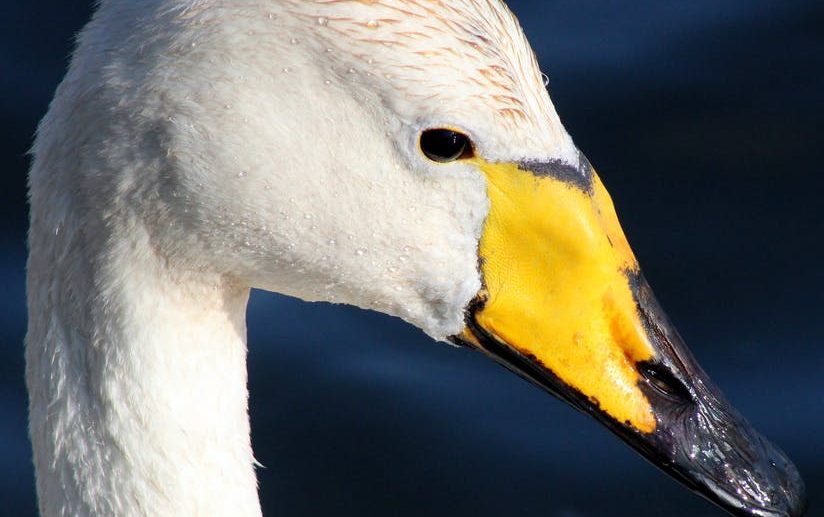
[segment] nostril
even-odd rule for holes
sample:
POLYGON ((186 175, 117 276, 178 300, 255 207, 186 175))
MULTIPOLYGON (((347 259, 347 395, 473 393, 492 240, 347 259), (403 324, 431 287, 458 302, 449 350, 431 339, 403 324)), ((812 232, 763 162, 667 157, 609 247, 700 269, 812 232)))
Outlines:
POLYGON ((645 362, 638 365, 638 371, 647 384, 663 395, 671 399, 687 402, 692 400, 692 395, 685 385, 664 365, 656 363, 645 362))

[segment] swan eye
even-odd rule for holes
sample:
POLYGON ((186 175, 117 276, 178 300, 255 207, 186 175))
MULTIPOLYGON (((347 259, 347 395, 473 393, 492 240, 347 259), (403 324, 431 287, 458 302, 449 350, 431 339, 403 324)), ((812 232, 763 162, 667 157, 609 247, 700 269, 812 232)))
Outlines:
POLYGON ((472 155, 472 146, 468 137, 461 133, 446 129, 432 129, 422 132, 420 139, 420 148, 427 158, 433 161, 442 163, 455 161, 459 159, 470 158, 472 155))

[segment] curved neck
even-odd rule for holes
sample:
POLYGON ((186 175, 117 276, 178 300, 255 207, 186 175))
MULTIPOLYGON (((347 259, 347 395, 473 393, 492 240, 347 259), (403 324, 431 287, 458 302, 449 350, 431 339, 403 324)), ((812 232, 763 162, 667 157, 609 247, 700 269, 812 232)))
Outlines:
POLYGON ((182 271, 173 263, 154 255, 150 239, 135 227, 108 235, 98 229, 65 224, 52 230, 32 216, 29 270, 29 331, 27 337, 27 380, 30 396, 30 430, 34 451, 41 515, 229 515, 248 516, 260 514, 250 441, 247 409, 245 315, 248 291, 217 276, 182 271), (111 236, 129 235, 128 240, 111 236))

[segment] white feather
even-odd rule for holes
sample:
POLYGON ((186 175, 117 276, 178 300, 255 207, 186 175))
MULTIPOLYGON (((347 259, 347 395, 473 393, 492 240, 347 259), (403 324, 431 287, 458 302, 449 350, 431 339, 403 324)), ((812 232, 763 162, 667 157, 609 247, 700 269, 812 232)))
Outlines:
POLYGON ((532 53, 511 13, 497 0, 399 1, 105 0, 81 35, 70 68, 38 130, 30 179, 29 327, 26 350, 31 432, 42 516, 105 515, 259 515, 247 413, 245 306, 251 286, 303 298, 351 304, 397 315, 441 340, 462 330, 464 308, 480 287, 476 248, 488 207, 483 177, 469 165, 429 163, 418 150, 420 130, 446 125, 464 130, 488 160, 575 158, 575 150, 554 112, 532 53))

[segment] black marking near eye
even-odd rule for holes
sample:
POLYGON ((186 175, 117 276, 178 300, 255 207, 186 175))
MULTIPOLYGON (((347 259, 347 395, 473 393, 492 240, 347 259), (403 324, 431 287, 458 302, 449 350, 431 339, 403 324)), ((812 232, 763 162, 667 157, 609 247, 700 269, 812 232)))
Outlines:
POLYGON ((585 156, 578 150, 578 163, 574 165, 562 160, 556 159, 545 161, 523 161, 518 164, 520 169, 532 173, 536 176, 541 177, 550 177, 572 185, 587 193, 591 193, 593 186, 593 172, 591 164, 585 156))
POLYGON ((459 132, 447 129, 432 129, 422 132, 420 139, 420 147, 425 156, 434 162, 444 163, 472 157, 473 152, 471 142, 467 136, 459 132))

